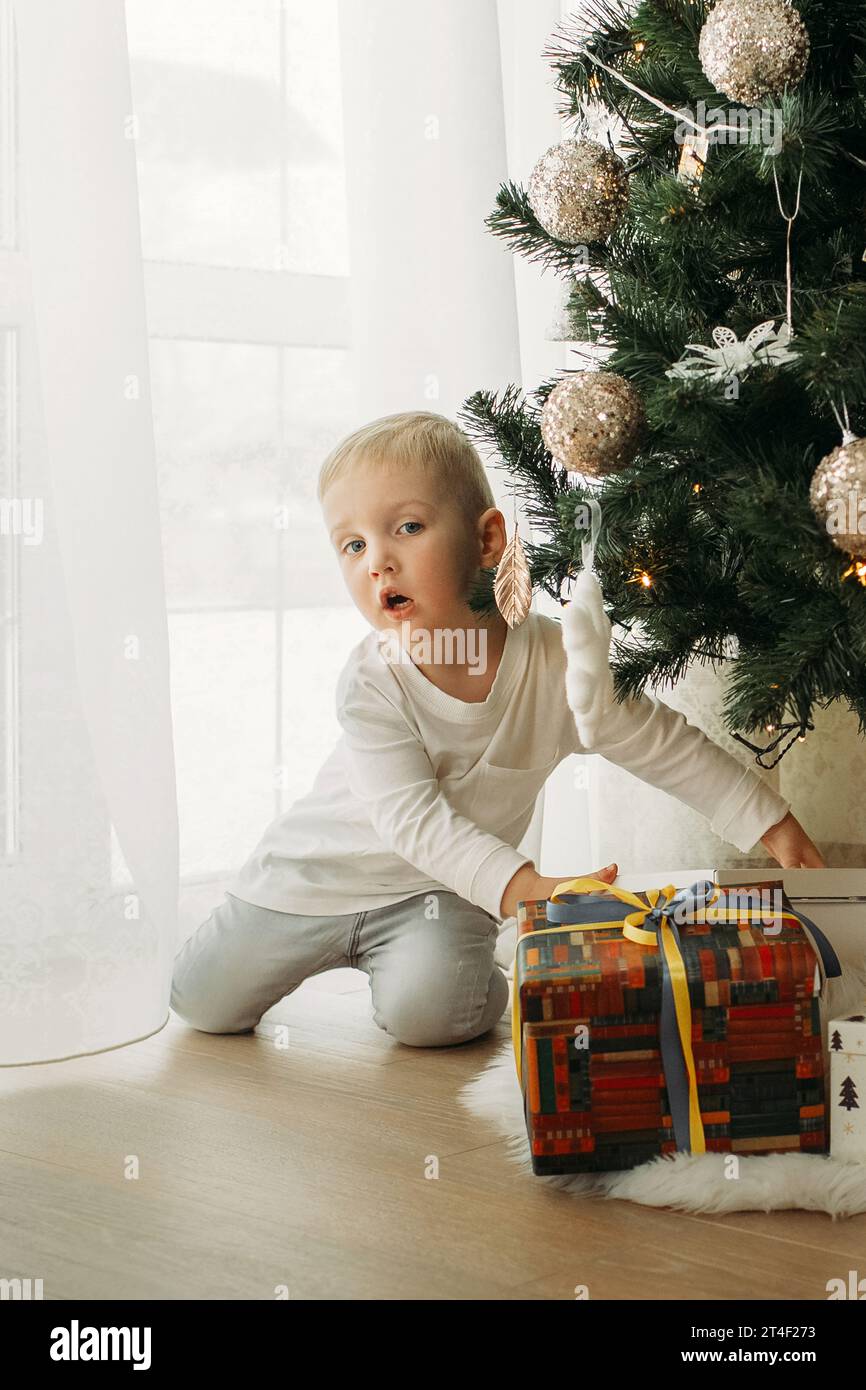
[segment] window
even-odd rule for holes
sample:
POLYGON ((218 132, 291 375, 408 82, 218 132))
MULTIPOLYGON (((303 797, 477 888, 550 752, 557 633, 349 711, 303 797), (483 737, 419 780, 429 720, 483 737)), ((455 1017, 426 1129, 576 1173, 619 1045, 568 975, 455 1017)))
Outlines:
MULTIPOLYGON (((171 660, 182 881, 189 883, 234 873, 272 817, 305 791, 340 731, 332 705, 316 693, 333 686, 349 646, 367 631, 361 616, 347 603, 315 498, 315 479, 323 456, 350 427, 348 265, 336 0, 310 4, 259 0, 126 0, 171 660)), ((114 873, 122 878, 122 863, 114 843, 114 873)))

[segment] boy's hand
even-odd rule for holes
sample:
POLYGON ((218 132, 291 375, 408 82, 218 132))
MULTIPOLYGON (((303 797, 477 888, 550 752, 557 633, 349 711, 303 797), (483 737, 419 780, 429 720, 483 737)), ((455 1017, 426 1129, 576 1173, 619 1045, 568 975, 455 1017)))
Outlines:
POLYGON ((782 820, 768 830, 761 838, 761 842, 782 867, 827 867, 820 853, 791 812, 788 812, 782 820))
POLYGON ((517 905, 520 901, 543 900, 548 899, 557 885, 574 877, 592 877, 611 883, 616 877, 619 868, 615 863, 591 874, 567 874, 556 877, 541 876, 536 871, 533 864, 529 863, 522 866, 513 877, 507 886, 501 902, 502 919, 516 915, 517 905))

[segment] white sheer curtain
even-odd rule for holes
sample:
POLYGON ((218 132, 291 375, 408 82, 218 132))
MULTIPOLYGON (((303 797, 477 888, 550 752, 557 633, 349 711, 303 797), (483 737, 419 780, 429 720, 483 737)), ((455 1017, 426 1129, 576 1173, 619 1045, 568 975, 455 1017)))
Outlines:
MULTIPOLYGON (((271 818, 305 791, 339 732, 331 694, 349 648, 367 629, 342 588, 315 499, 315 477, 326 450, 351 427, 387 410, 420 406, 453 416, 471 391, 522 380, 531 387, 554 367, 561 345, 543 340, 558 287, 519 261, 483 225, 504 177, 526 178, 537 153, 555 138, 555 102, 539 56, 559 6, 515 0, 398 4, 391 0, 62 0, 0 0, 0 195, 3 353, 0 374, 2 725, 0 880, 0 1064, 56 1059, 121 1044, 154 1032, 165 1020, 176 945, 210 909, 271 818)), ((508 480, 497 473, 493 489, 510 520, 508 480)), ((525 843, 538 852, 540 813, 525 843)))
POLYGON ((3 856, 0 862, 0 1059, 4 1064, 56 1058, 127 1042, 160 1028, 166 1017, 166 989, 176 930, 177 824, 168 683, 168 656, 135 170, 135 148, 126 130, 131 101, 122 6, 28 0, 3 14, 3 432, 3 526, 0 542, 3 636, 3 856), (125 882, 111 875, 111 831, 124 849, 125 882))

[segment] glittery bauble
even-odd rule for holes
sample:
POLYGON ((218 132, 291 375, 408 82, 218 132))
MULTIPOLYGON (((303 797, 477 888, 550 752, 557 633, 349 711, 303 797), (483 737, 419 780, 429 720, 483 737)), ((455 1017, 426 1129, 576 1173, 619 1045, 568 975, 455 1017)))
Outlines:
POLYGON ((808 33, 797 11, 782 0, 721 0, 711 11, 701 31, 699 42, 699 56, 705 74, 714 87, 734 101, 752 104, 767 96, 779 96, 786 84, 792 86, 799 82, 806 68, 810 46, 808 33))
POLYGON ((619 375, 602 371, 576 371, 565 376, 549 394, 541 414, 542 440, 557 464, 569 470, 593 476, 599 476, 628 467, 638 451, 646 424, 646 416, 640 395, 628 381, 619 375))
POLYGON ((626 166, 618 154, 592 141, 569 139, 549 148, 534 166, 528 185, 528 199, 538 221, 551 236, 566 243, 585 243, 603 240, 610 235, 622 217, 628 202, 629 185, 626 166))
POLYGON ((835 545, 852 556, 866 556, 866 439, 856 438, 836 448, 821 461, 813 476, 810 489, 810 502, 817 519, 835 545))

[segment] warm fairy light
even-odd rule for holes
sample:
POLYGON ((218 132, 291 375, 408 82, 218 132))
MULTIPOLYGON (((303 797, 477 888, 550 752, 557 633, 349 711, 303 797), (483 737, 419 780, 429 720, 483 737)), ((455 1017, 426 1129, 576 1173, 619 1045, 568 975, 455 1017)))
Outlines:
POLYGON ((589 81, 589 87, 596 90, 601 86, 600 80, 597 74, 593 73, 589 81))
POLYGON ((797 741, 802 742, 806 741, 806 736, 804 735, 799 735, 797 741))
POLYGON ((769 724, 765 726, 768 733, 775 731, 775 725, 769 724))
POLYGON ((630 583, 639 583, 644 587, 649 589, 652 585, 652 576, 645 570, 635 569, 632 578, 626 581, 630 583))
POLYGON ((693 485, 693 492, 697 494, 702 491, 702 485, 698 482, 693 485))
POLYGON ((857 579, 860 584, 866 586, 866 561, 858 560, 854 560, 851 565, 842 575, 842 580, 853 574, 857 579))
POLYGON ((634 50, 639 56, 644 50, 646 45, 644 41, 638 41, 634 46, 634 50))

